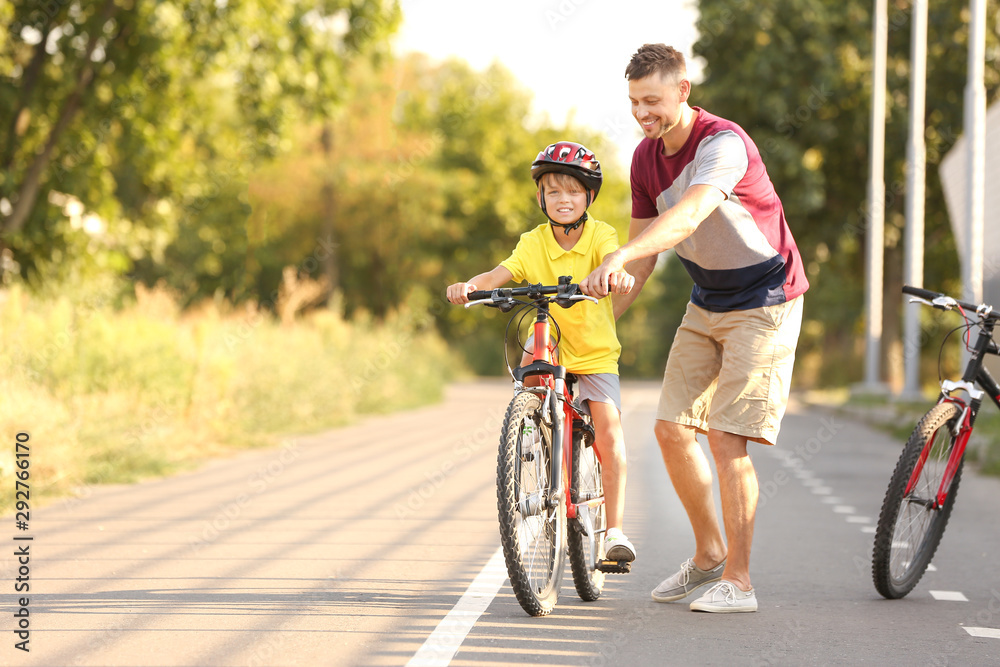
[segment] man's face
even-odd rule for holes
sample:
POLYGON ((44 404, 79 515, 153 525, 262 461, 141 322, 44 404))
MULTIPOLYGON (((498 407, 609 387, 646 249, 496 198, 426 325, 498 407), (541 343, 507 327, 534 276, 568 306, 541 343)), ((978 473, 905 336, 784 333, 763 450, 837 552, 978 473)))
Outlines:
POLYGON ((657 139, 664 136, 679 123, 681 115, 681 103, 686 101, 690 85, 686 79, 665 76, 655 73, 643 78, 629 81, 629 95, 633 115, 642 128, 646 138, 657 139))

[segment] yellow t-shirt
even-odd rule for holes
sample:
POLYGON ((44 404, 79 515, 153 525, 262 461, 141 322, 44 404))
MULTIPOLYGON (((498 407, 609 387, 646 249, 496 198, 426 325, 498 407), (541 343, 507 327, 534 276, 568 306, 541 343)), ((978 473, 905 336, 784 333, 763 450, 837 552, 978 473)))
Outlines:
MULTIPOLYGON (((547 222, 523 234, 510 257, 500 263, 511 272, 514 282, 541 283, 547 285, 557 285, 559 276, 570 275, 574 282, 579 282, 600 265, 606 255, 619 247, 616 230, 606 223, 590 218, 583 226, 583 234, 572 249, 564 250, 555 239, 553 233, 563 233, 561 229, 556 230, 547 222)), ((606 297, 597 302, 582 301, 565 310, 554 303, 549 311, 559 325, 562 337, 559 347, 560 362, 568 371, 579 374, 611 373, 618 374, 618 362, 621 346, 617 338, 611 299, 606 297)), ((553 325, 550 332, 554 338, 557 332, 553 325)))

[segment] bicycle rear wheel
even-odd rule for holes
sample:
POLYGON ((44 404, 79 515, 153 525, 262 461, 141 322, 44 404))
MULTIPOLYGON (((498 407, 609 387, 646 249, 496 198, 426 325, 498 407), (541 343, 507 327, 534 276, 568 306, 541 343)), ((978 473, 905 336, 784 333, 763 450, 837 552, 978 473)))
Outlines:
POLYGON ((566 521, 566 506, 563 500, 550 507, 549 501, 555 491, 549 488, 551 468, 552 437, 551 420, 542 417, 549 407, 533 392, 524 391, 517 394, 508 407, 501 434, 497 473, 497 492, 501 542, 511 584, 518 602, 527 613, 535 617, 549 614, 557 601, 564 564, 566 521))
POLYGON ((940 542, 956 499, 962 468, 960 463, 943 504, 937 507, 936 497, 951 453, 957 439, 954 433, 956 420, 960 418, 961 409, 956 403, 942 402, 934 406, 920 421, 908 439, 891 478, 882 507, 876 531, 873 554, 873 581, 879 593, 889 599, 902 598, 910 592, 922 577, 940 542), (926 456, 912 491, 906 495, 906 488, 925 451, 926 456))
POLYGON ((578 506, 578 517, 567 533, 568 553, 575 587, 580 598, 585 601, 595 601, 601 596, 606 574, 596 568, 598 561, 605 558, 604 538, 607 527, 601 466, 593 446, 586 446, 581 437, 575 436, 573 445, 571 494, 573 503, 581 503, 599 498, 601 503, 591 506, 583 505, 578 506), (585 529, 589 526, 591 533, 587 535, 585 529))

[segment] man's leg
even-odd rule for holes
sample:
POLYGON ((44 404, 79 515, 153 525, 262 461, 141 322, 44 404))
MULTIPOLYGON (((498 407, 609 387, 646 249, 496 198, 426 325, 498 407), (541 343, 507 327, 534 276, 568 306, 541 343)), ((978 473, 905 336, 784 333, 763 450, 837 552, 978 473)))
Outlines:
POLYGON ((728 559, 721 578, 735 583, 741 590, 748 591, 752 588, 749 572, 749 563, 754 526, 755 511, 758 498, 758 482, 754 467, 748 454, 746 437, 710 428, 708 438, 719 476, 723 518, 728 546, 728 559))
POLYGON ((696 428, 662 420, 656 420, 655 432, 667 470, 676 491, 687 513, 695 536, 696 546, 694 565, 703 570, 710 570, 727 558, 727 548, 722 536, 716 512, 712 489, 713 479, 710 465, 700 445, 695 438, 696 428))

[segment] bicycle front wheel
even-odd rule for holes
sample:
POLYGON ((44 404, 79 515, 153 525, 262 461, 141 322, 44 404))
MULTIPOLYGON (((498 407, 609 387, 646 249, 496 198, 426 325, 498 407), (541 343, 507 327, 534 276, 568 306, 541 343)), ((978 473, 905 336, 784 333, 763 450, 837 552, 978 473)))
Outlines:
POLYGON ((552 421, 544 415, 550 409, 537 394, 525 391, 517 394, 508 407, 501 434, 497 473, 498 481, 497 492, 501 542, 511 584, 518 602, 527 613, 533 616, 542 616, 550 613, 558 597, 564 563, 566 520, 565 501, 550 502, 556 490, 548 488, 552 466, 552 421))
POLYGON ((879 593, 889 599, 902 598, 910 592, 922 577, 938 546, 948 521, 956 498, 962 467, 960 463, 943 504, 939 506, 936 500, 949 458, 957 438, 955 425, 961 414, 960 407, 956 403, 942 402, 936 405, 921 419, 908 440, 893 472, 882 507, 876 531, 873 554, 873 581, 879 593), (915 472, 919 475, 909 494, 906 489, 915 472))
POLYGON ((567 535, 568 552, 576 591, 583 601, 594 601, 600 597, 605 579, 605 573, 597 569, 597 562, 605 558, 604 539, 607 528, 601 465, 593 446, 586 446, 580 437, 574 437, 572 467, 572 501, 577 504, 577 518, 567 535), (595 501, 590 505, 585 505, 589 501, 595 501))

